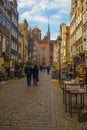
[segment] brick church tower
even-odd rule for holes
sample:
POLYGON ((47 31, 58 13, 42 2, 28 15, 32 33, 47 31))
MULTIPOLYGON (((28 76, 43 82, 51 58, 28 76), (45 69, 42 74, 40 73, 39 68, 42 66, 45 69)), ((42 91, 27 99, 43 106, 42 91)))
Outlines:
POLYGON ((29 47, 28 51, 29 49, 29 60, 32 64, 36 64, 46 66, 50 65, 50 26, 48 22, 48 26, 47 33, 44 37, 45 38, 41 39, 41 30, 37 27, 36 27, 29 31, 29 37, 28 35, 29 40, 29 44, 28 49, 29 47))
POLYGON ((47 33, 44 37, 43 40, 41 40, 38 44, 38 48, 37 46, 39 53, 39 64, 45 66, 49 66, 50 64, 50 26, 48 22, 48 28, 47 33))

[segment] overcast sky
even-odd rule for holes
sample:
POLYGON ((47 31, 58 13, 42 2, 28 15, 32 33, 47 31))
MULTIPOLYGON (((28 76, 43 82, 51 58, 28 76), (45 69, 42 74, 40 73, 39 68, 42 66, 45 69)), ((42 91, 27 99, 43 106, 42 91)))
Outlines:
POLYGON ((29 27, 33 27, 32 28, 36 27, 36 26, 40 28, 42 33, 42 39, 44 36, 47 32, 48 23, 48 21, 50 25, 51 39, 56 39, 58 34, 60 24, 62 23, 66 23, 66 25, 69 25, 70 23, 70 12, 71 0, 17 0, 18 4, 19 20, 20 23, 22 23, 25 18, 28 22, 29 27))

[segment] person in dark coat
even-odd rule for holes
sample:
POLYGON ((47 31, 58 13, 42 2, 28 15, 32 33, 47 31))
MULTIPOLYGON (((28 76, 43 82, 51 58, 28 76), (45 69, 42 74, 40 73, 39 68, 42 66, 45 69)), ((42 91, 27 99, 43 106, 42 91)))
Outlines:
POLYGON ((47 69, 47 73, 49 76, 50 71, 50 67, 48 65, 47 69))
POLYGON ((28 64, 25 68, 25 72, 27 79, 27 83, 29 87, 31 84, 31 80, 32 72, 32 68, 29 62, 28 64))
POLYGON ((32 73, 33 75, 33 85, 36 85, 37 87, 37 82, 39 79, 38 80, 39 71, 37 65, 34 65, 32 73))

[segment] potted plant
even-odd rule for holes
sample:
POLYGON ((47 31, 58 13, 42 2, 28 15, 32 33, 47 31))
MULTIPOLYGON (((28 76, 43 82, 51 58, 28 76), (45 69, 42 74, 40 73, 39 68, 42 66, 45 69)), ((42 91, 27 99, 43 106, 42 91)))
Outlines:
POLYGON ((75 74, 75 76, 80 78, 81 77, 81 73, 78 71, 76 71, 75 74))

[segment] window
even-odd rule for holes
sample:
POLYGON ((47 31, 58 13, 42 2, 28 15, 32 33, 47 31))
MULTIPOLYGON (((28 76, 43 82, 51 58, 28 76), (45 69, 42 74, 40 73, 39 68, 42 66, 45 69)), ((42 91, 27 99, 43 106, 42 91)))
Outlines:
POLYGON ((9 44, 9 40, 7 38, 7 47, 9 44))
POLYGON ((16 52, 17 50, 17 44, 16 46, 16 52))
POLYGON ((2 23, 3 16, 1 12, 0 13, 0 23, 2 23))
POLYGON ((10 25, 8 21, 7 22, 7 29, 9 30, 10 29, 10 25))
POLYGON ((3 41, 2 48, 2 52, 5 52, 6 48, 6 37, 7 36, 3 35, 3 41))
POLYGON ((13 32, 14 32, 12 27, 12 35, 13 37, 13 32))
POLYGON ((42 63, 45 64, 45 57, 46 49, 44 48, 42 48, 42 63))
POLYGON ((3 24, 6 28, 6 17, 3 17, 3 24))
POLYGON ((4 5, 3 6, 6 10, 7 4, 7 0, 4 0, 4 5))
POLYGON ((45 48, 42 48, 42 57, 45 57, 45 48))

